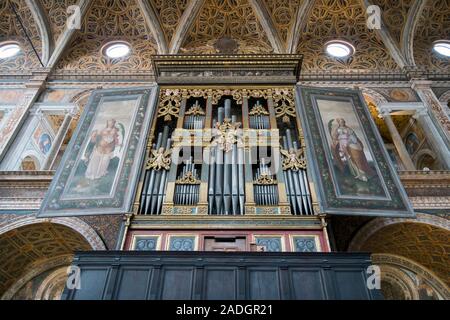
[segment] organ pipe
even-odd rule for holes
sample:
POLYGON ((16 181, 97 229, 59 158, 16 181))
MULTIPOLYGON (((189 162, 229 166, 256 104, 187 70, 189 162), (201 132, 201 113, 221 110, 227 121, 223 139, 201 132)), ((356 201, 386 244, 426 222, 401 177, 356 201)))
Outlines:
POLYGON ((158 133, 157 142, 153 146, 153 152, 152 150, 153 157, 149 160, 150 170, 147 170, 145 175, 143 193, 141 199, 141 214, 152 214, 156 215, 161 213, 162 205, 164 200, 166 184, 167 184, 167 170, 170 168, 165 166, 170 165, 170 158, 169 158, 171 146, 171 140, 169 137, 169 127, 165 126, 162 132, 158 133))
MULTIPOLYGON (((263 158, 257 161, 256 165, 244 162, 246 158, 242 141, 250 141, 250 148, 263 146, 253 146, 253 139, 245 140, 241 135, 241 123, 237 122, 237 116, 232 113, 232 99, 225 99, 223 105, 217 108, 217 116, 212 121, 212 140, 207 148, 210 162, 201 165, 205 172, 204 183, 207 183, 207 211, 209 215, 241 215, 245 214, 246 182, 253 186, 254 200, 250 205, 274 207, 287 205, 279 199, 287 199, 278 192, 284 189, 293 215, 313 215, 311 195, 306 172, 306 164, 301 146, 293 137, 298 132, 293 128, 287 128, 280 140, 280 146, 269 144, 268 147, 273 147, 282 153, 283 170, 279 179, 284 180, 285 188, 279 189, 279 185, 282 181, 278 181, 263 158)), ((143 214, 160 215, 165 204, 165 195, 168 182, 173 193, 173 204, 170 200, 166 205, 185 206, 199 206, 201 185, 201 170, 196 166, 192 157, 178 167, 171 163, 171 128, 173 123, 168 124, 164 118, 164 123, 156 124, 158 133, 151 150, 151 159, 147 161, 142 188, 139 212, 143 214)), ((250 129, 259 130, 276 130, 276 122, 270 122, 275 115, 270 104, 267 108, 258 99, 250 111, 245 112, 250 129)), ((178 123, 186 130, 202 130, 211 119, 211 102, 206 103, 207 113, 203 110, 200 101, 196 100, 184 113, 183 121, 178 123)), ((186 132, 192 137, 193 133, 186 132)), ((263 134, 259 131, 258 136, 263 134)), ((272 212, 273 208, 267 211, 272 212)), ((178 136, 173 138, 178 140, 178 136)))
MULTIPOLYGON (((286 183, 286 189, 291 208, 294 215, 312 215, 313 213, 310 190, 306 172, 306 168, 284 168, 284 175, 286 183)), ((282 137, 283 147, 289 154, 292 154, 296 157, 301 154, 297 142, 293 141, 292 138, 290 129, 286 129, 286 135, 282 137)))
POLYGON ((237 133, 234 131, 239 125, 235 116, 231 116, 231 99, 226 99, 224 107, 218 108, 218 118, 216 123, 216 137, 213 142, 211 149, 211 155, 208 186, 208 210, 209 214, 226 215, 243 215, 244 211, 245 193, 243 161, 243 149, 237 145, 237 137, 232 135, 237 133), (233 136, 233 140, 229 140, 231 136, 233 136))
POLYGON ((176 182, 174 203, 178 205, 196 205, 199 200, 200 185, 200 181, 198 173, 194 163, 192 157, 191 157, 188 162, 184 165, 180 174, 176 182))
POLYGON ((278 189, 277 182, 271 173, 269 167, 265 163, 264 159, 261 160, 259 168, 257 168, 256 173, 254 179, 254 187, 255 201, 257 205, 269 206, 273 206, 277 205, 279 200, 278 193, 278 189))

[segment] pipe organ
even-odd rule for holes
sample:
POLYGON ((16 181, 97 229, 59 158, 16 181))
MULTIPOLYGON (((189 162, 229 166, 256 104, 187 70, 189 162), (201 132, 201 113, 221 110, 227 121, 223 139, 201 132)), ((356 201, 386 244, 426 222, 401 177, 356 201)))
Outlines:
POLYGON ((161 89, 159 102, 147 147, 147 156, 136 207, 139 215, 172 215, 183 214, 239 216, 257 214, 294 215, 314 215, 313 206, 306 168, 302 131, 296 112, 292 89, 281 88, 267 89, 194 89, 188 88, 176 89, 161 89))

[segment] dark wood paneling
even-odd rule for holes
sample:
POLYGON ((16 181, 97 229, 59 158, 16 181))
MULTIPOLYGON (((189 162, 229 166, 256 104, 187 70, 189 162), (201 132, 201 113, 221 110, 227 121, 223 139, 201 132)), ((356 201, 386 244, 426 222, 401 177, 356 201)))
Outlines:
POLYGON ((322 300, 326 299, 324 288, 324 284, 322 278, 320 270, 306 269, 292 268, 290 271, 291 281, 291 285, 293 292, 293 298, 297 300, 322 300))
POLYGON ((200 299, 219 300, 250 299, 256 300, 321 299, 371 299, 380 298, 379 292, 368 290, 366 286, 366 269, 370 264, 370 255, 361 253, 284 253, 252 252, 233 253, 217 252, 103 252, 85 252, 77 253, 73 264, 81 268, 81 290, 66 290, 62 298, 72 300, 89 299, 171 299, 196 300, 200 299))
POLYGON ((181 268, 171 267, 163 270, 163 279, 162 284, 161 299, 166 300, 188 300, 192 299, 194 268, 181 268))
POLYGON ((280 293, 280 284, 279 273, 278 269, 248 268, 248 288, 249 298, 252 300, 279 300, 281 296, 280 293))
POLYGON ((206 268, 204 272, 205 272, 204 281, 205 286, 204 289, 204 295, 202 298, 206 300, 235 300, 237 297, 237 272, 238 272, 236 268, 206 268))
POLYGON ((152 271, 152 269, 145 267, 124 267, 121 271, 117 285, 115 299, 120 300, 145 300, 147 299, 150 282, 152 271))
POLYGON ((94 268, 90 267, 82 268, 80 282, 81 290, 75 290, 73 298, 75 300, 102 300, 106 285, 109 271, 109 266, 105 266, 105 268, 94 268))

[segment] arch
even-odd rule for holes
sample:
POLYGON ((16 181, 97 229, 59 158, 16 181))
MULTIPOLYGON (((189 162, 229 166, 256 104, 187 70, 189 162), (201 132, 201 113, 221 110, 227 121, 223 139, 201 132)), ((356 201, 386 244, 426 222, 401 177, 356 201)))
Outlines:
POLYGON ((48 20, 45 11, 39 1, 27 0, 25 1, 30 11, 37 26, 41 40, 41 53, 42 57, 41 58, 43 65, 46 65, 50 57, 52 51, 54 47, 54 43, 51 28, 48 20))
POLYGON ((379 107, 380 105, 388 103, 388 100, 380 93, 372 89, 368 88, 361 88, 363 95, 366 99, 369 98, 368 100, 374 104, 375 106, 379 107))
POLYGON ((39 170, 41 166, 39 160, 35 156, 31 155, 27 155, 20 160, 20 165, 19 169, 23 171, 35 171, 39 170))
POLYGON ((53 300, 57 297, 61 297, 64 289, 67 278, 67 267, 62 267, 52 272, 49 276, 48 275, 45 279, 41 284, 37 290, 35 298, 37 300, 53 300))
POLYGON ((76 105, 77 107, 77 116, 79 116, 82 112, 85 106, 85 99, 90 97, 90 96, 94 90, 95 89, 86 89, 88 90, 83 90, 74 95, 70 100, 70 103, 72 103, 76 105))
POLYGON ((403 31, 401 37, 401 48, 404 55, 407 63, 411 66, 416 66, 414 58, 414 38, 416 31, 416 27, 421 17, 427 1, 416 1, 412 3, 412 4, 408 12, 407 20, 403 28, 403 31))
POLYGON ((348 246, 348 251, 359 251, 370 252, 380 254, 392 254, 412 260, 434 272, 443 282, 450 286, 450 279, 448 275, 450 271, 449 249, 448 244, 450 240, 450 220, 438 216, 418 213, 416 219, 410 218, 377 218, 369 222, 358 230, 348 246))
POLYGON ((398 255, 390 254, 373 254, 372 259, 373 263, 380 266, 382 279, 389 281, 394 281, 403 288, 406 295, 410 295, 411 299, 418 300, 420 299, 419 291, 420 287, 427 283, 433 290, 439 294, 439 298, 447 300, 450 299, 450 291, 448 286, 432 271, 412 260, 398 255))
MULTIPOLYGON (((57 268, 66 267, 71 264, 74 255, 65 255, 43 261, 39 261, 33 264, 27 269, 28 271, 6 291, 3 295, 0 300, 11 300, 20 290, 25 285, 33 279, 44 272, 52 269, 57 268)), ((44 280, 40 287, 44 284, 45 280, 44 280)), ((36 295, 37 296, 39 292, 37 292, 36 295)))
MULTIPOLYGON (((404 296, 404 299, 399 300, 417 300, 418 296, 417 291, 413 289, 414 285, 413 281, 402 272, 399 269, 386 265, 377 264, 380 268, 381 274, 381 289, 383 293, 385 299, 389 299, 385 294, 383 286, 385 282, 395 287, 400 288, 401 292, 404 296)), ((394 299, 398 300, 398 297, 394 297, 394 299)))
POLYGON ((421 223, 444 229, 450 232, 450 221, 446 219, 437 216, 426 214, 417 213, 415 218, 377 218, 369 222, 360 229, 353 238, 348 247, 348 251, 357 251, 361 250, 361 246, 374 234, 378 231, 387 226, 395 224, 404 223, 421 223))
POLYGON ((106 246, 100 237, 94 229, 89 225, 80 219, 78 218, 67 217, 61 218, 43 218, 45 219, 36 218, 33 216, 27 216, 8 223, 3 224, 5 225, 0 224, 0 236, 12 230, 22 227, 35 224, 46 223, 50 223, 59 224, 68 227, 72 229, 84 237, 89 244, 93 250, 106 250, 106 246))
POLYGON ((436 160, 438 159, 437 155, 431 150, 429 149, 422 149, 417 152, 414 157, 413 160, 415 164, 415 167, 419 170, 423 170, 419 167, 421 167, 421 162, 424 158, 424 157, 428 156, 432 158, 434 162, 432 167, 428 166, 429 169, 432 170, 439 170, 435 168, 433 168, 436 164, 436 160))
POLYGON ((50 283, 46 286, 43 282, 57 268, 67 267, 71 264, 74 250, 105 250, 106 248, 101 238, 91 226, 77 218, 51 218, 39 219, 32 216, 24 216, 0 223, 0 250, 4 255, 0 265, 0 296, 4 299, 22 298, 29 299, 36 298, 36 292, 29 289, 43 285, 42 298, 46 294, 50 294, 49 297, 58 297, 63 275, 59 274, 59 286, 50 288, 50 283))
POLYGON ((450 102, 450 90, 447 90, 447 91, 440 95, 439 97, 439 101, 444 103, 446 104, 450 102))

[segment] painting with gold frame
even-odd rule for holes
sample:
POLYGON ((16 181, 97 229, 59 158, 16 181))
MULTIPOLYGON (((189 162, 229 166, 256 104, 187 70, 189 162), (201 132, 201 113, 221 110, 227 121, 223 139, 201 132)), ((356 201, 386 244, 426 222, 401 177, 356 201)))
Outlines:
POLYGON ((351 215, 406 217, 414 216, 414 212, 393 166, 377 129, 361 94, 358 90, 327 88, 317 88, 296 86, 296 95, 298 112, 304 132, 308 163, 308 171, 314 184, 321 213, 351 215))
POLYGON ((38 213, 38 217, 73 216, 107 214, 122 214, 130 211, 140 168, 143 160, 146 140, 157 95, 157 86, 145 88, 138 88, 99 90, 93 92, 80 120, 50 187, 38 213))

